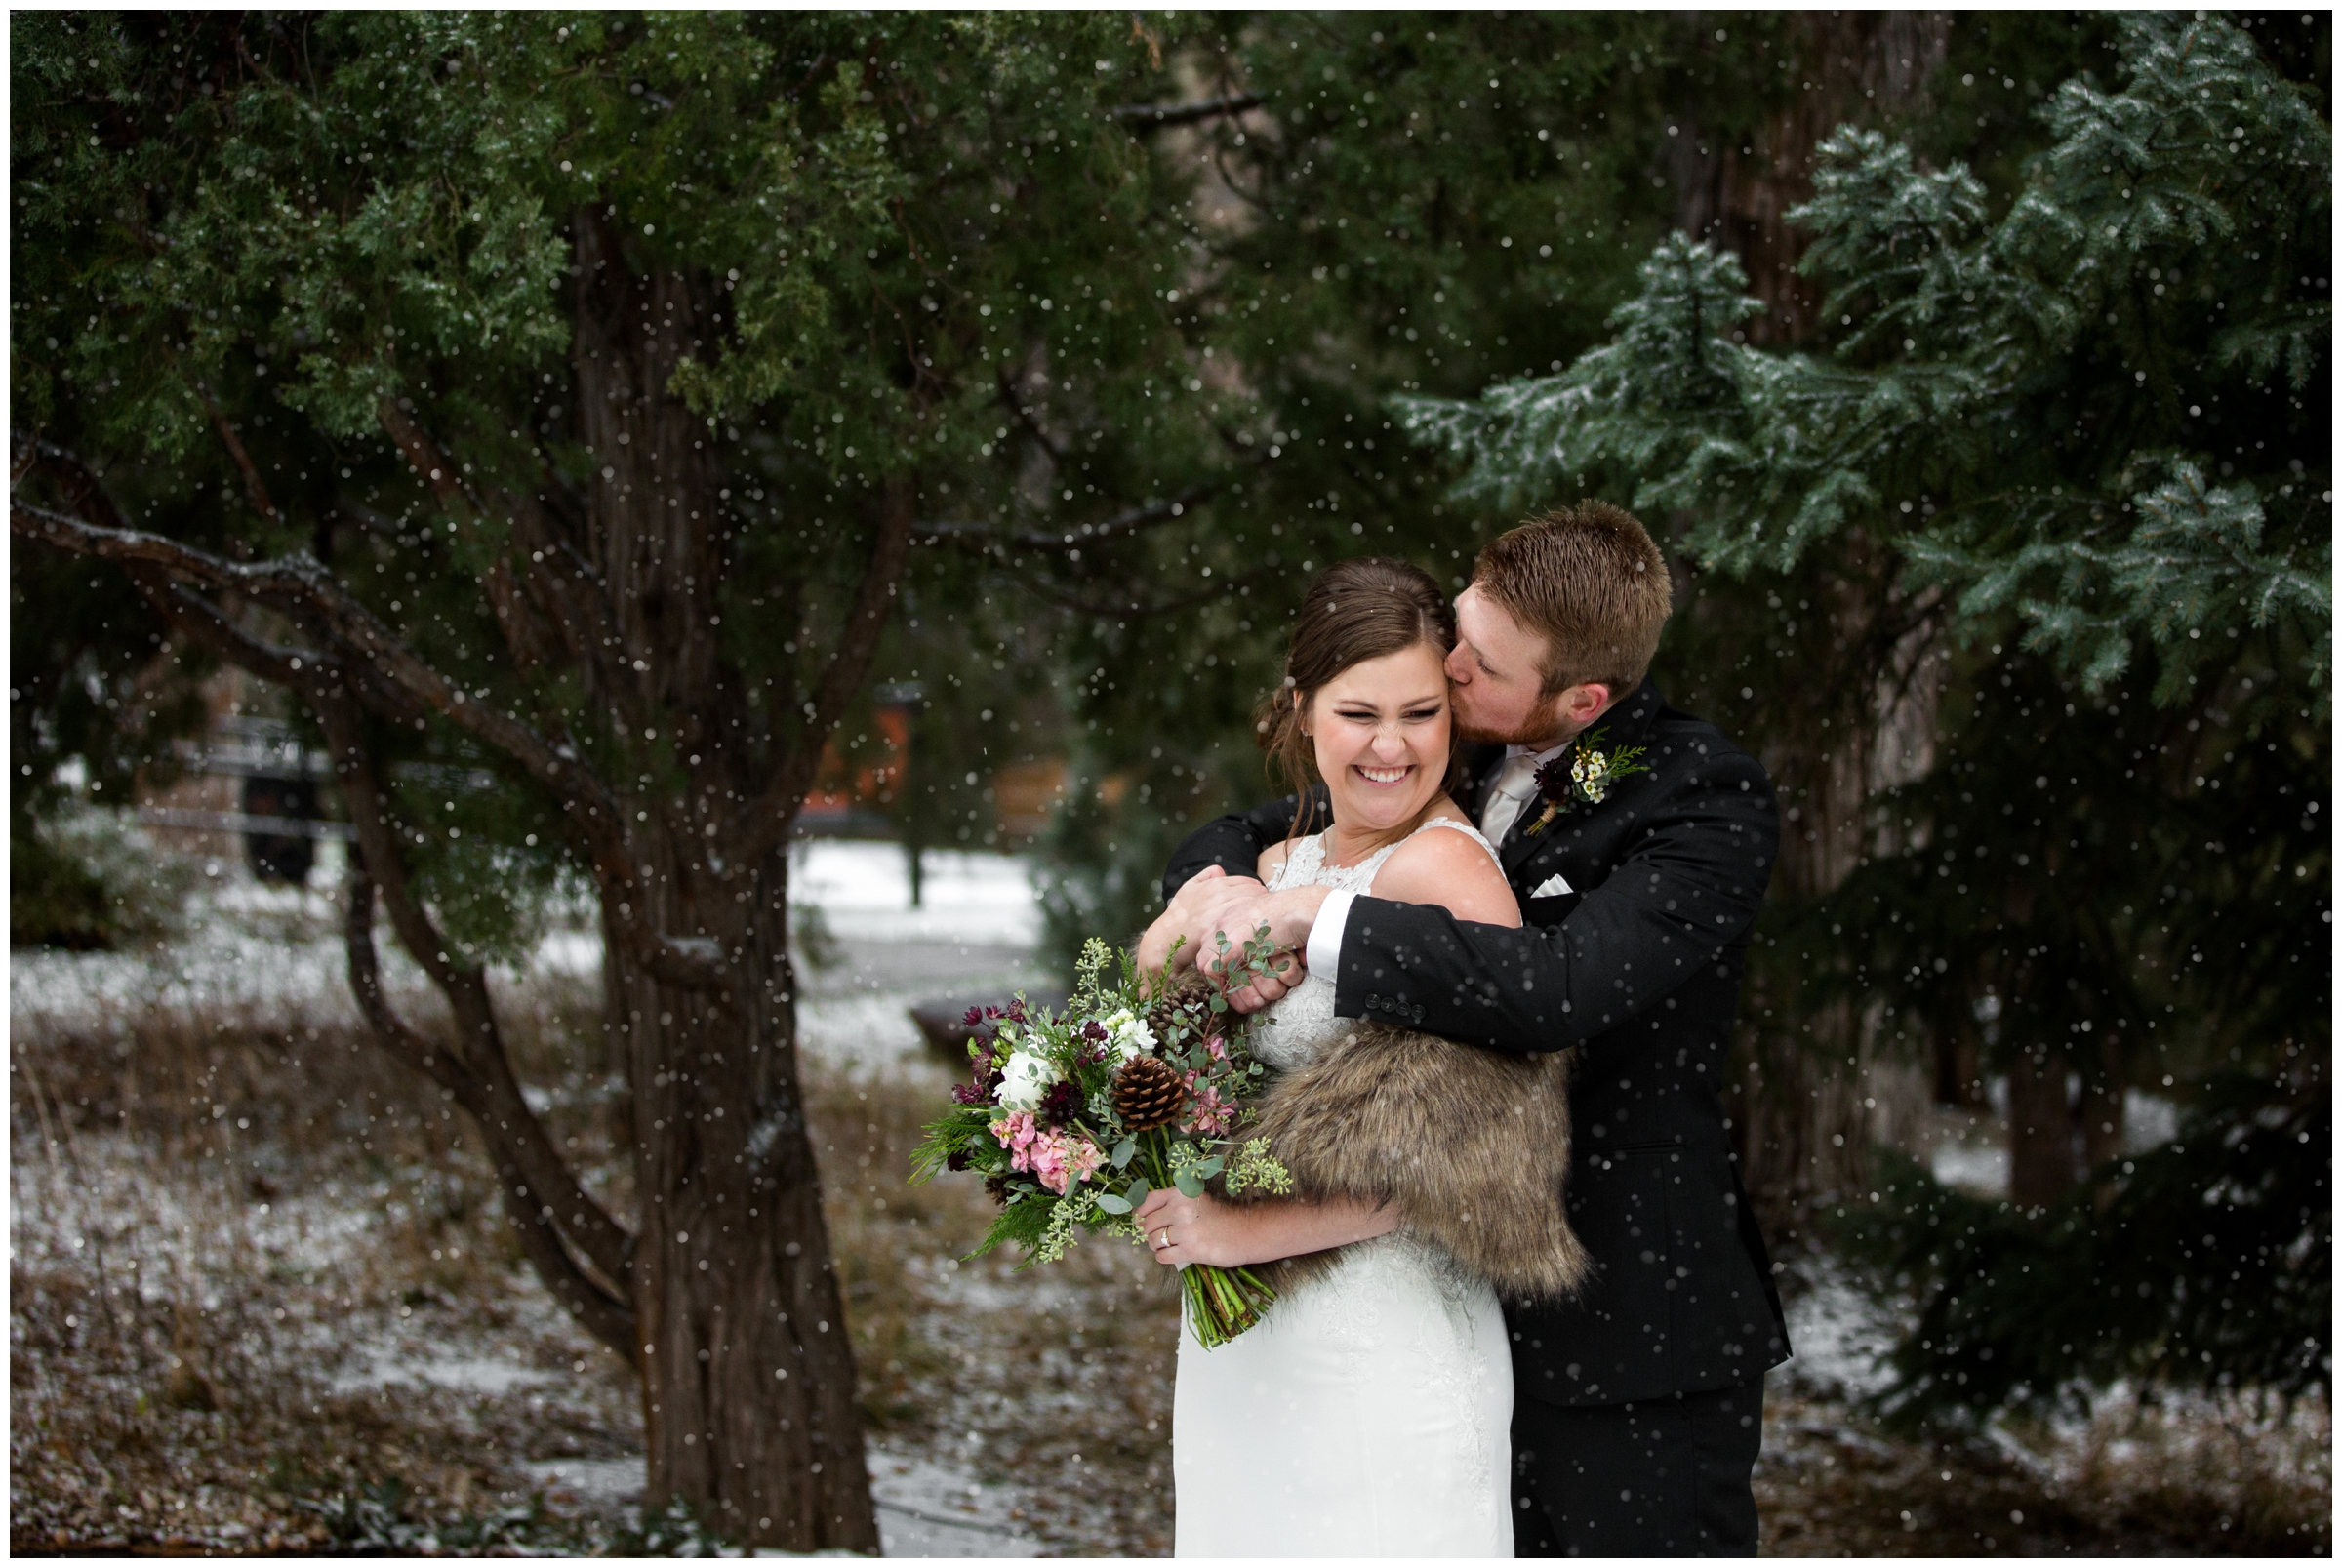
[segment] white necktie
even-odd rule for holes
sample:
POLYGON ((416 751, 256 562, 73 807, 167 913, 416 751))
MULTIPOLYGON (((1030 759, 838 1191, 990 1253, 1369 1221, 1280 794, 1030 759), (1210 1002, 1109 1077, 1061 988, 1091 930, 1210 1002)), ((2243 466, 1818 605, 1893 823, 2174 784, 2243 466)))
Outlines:
POLYGON ((1534 755, 1523 752, 1508 758, 1498 778, 1481 824, 1483 834, 1491 844, 1500 845, 1521 812, 1524 803, 1534 792, 1538 764, 1534 755))

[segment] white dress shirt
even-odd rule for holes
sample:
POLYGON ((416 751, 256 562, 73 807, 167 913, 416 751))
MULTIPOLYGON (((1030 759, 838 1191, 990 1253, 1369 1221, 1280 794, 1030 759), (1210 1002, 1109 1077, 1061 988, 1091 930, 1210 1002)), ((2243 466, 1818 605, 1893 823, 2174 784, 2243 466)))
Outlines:
MULTIPOLYGON (((1526 800, 1534 797, 1534 771, 1563 752, 1570 743, 1566 741, 1533 754, 1521 745, 1508 745, 1505 769, 1499 770, 1481 805, 1482 831, 1491 843, 1501 847, 1503 838, 1516 821, 1526 800), (1526 757, 1531 788, 1516 795, 1499 788, 1509 769, 1516 779, 1522 774, 1516 761, 1526 757)), ((1328 894, 1317 913, 1306 943, 1304 956, 1308 969, 1330 980, 1338 979, 1341 945, 1350 908, 1357 894, 1338 889, 1328 894)))

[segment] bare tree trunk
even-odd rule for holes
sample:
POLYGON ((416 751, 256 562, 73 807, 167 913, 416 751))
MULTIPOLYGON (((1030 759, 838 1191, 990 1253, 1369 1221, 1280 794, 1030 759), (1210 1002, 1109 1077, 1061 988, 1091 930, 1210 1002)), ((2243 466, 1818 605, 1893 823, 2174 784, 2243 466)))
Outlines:
POLYGON ((619 236, 592 211, 576 217, 576 429, 596 462, 586 495, 573 497, 548 468, 540 488, 481 497, 407 408, 383 399, 380 422, 451 520, 483 525, 505 550, 482 577, 486 599, 517 668, 555 665, 585 697, 527 718, 452 681, 308 557, 236 563, 130 527, 92 473, 69 454, 20 438, 17 470, 43 462, 80 519, 11 498, 14 530, 82 555, 118 560, 166 623, 262 679, 300 691, 324 723, 359 837, 345 936, 352 988, 384 1049, 449 1091, 479 1125, 529 1261, 573 1314, 641 1368, 654 1505, 680 1496, 728 1536, 795 1550, 876 1550, 853 1364, 798 1082, 793 979, 787 954, 786 841, 826 739, 868 675, 911 537, 912 487, 892 479, 868 491, 868 557, 828 657, 804 681, 786 670, 760 704, 724 652, 715 591, 732 558, 716 428, 669 391, 677 367, 721 328, 717 286, 675 270, 632 273, 619 236), (638 1169, 633 1234, 599 1207, 531 1113, 505 1055, 483 970, 457 951, 412 890, 369 743, 369 718, 421 728, 432 712, 513 760, 559 801, 599 883, 608 1026, 629 1086, 623 1136, 638 1169), (380 987, 372 926, 378 892, 403 945, 451 1004, 455 1028, 434 1039, 398 1017, 380 987), (220 602, 240 594, 282 616, 307 642, 279 647, 246 631, 220 602))
POLYGON ((2047 1207, 2061 1200, 2075 1185, 2075 1118, 2069 1095, 2067 1060, 2061 1052, 2044 1048, 2018 1052, 2012 1063, 2009 1083, 2010 1200, 2020 1208, 2047 1207))
MULTIPOLYGON (((1975 1110, 1987 1103, 1983 1079, 1981 1027, 1972 1003, 1952 1016, 1933 1021, 1935 1025, 1932 1098, 1938 1106, 1975 1110)), ((1980 988, 1971 976, 1971 986, 1980 988)))
MULTIPOLYGON (((651 1502, 682 1497, 731 1538, 795 1550, 877 1548, 852 1355, 799 1082, 793 976, 787 949, 787 823, 801 798, 774 776, 809 775, 822 736, 790 693, 751 708, 743 676, 724 662, 712 615, 730 553, 713 429, 667 390, 677 365, 711 334, 719 297, 707 282, 674 270, 631 273, 620 237, 594 214, 577 219, 580 308, 573 359, 581 437, 598 458, 597 479, 586 500, 584 553, 599 580, 611 643, 593 664, 635 787, 622 788, 632 882, 603 887, 606 1012, 628 1084, 640 1216, 631 1289, 642 1347, 651 1502), (714 954, 728 979, 714 990, 667 982, 637 960, 622 927, 639 920, 714 954)), ((813 695, 813 704, 835 710, 863 676, 844 652, 813 695)), ((860 626, 864 666, 876 626, 860 626)), ((889 572, 883 543, 873 573, 889 572)))
MULTIPOLYGON (((1933 766, 1942 650, 1930 603, 1909 601, 1888 585, 1888 570, 1864 535, 1856 531, 1813 614, 1820 626, 1803 661, 1800 693, 1837 694, 1837 702, 1798 702, 1786 733, 1777 732, 1765 757, 1782 801, 1782 839, 1774 895, 1793 905, 1808 903, 1838 888, 1866 856, 1897 847, 1870 822, 1872 794, 1922 776, 1933 766)), ((1753 1193, 1778 1223, 1791 1226, 1799 1210, 1866 1180, 1873 1142, 1911 1136, 1924 1117, 1925 1082, 1879 1033, 1880 1014, 1846 997, 1805 997, 1796 975, 1800 966, 1819 972, 1836 962, 1833 952, 1807 949, 1793 956, 1769 952, 1745 1013, 1751 1063, 1735 1083, 1732 1110, 1753 1193)))
MULTIPOLYGON (((2127 1080, 2122 1043, 2115 1033, 2100 1033, 2092 1069, 2084 1073, 2080 1110, 2083 1164, 2096 1171, 2121 1155, 2124 1144, 2127 1080)), ((2101 1208, 2111 1202, 2119 1189, 2114 1182, 2101 1181, 2094 1186, 2093 1200, 2101 1208)))
POLYGON ((1812 151, 1843 122, 1874 123, 1887 107, 1924 108, 1924 83, 1949 55, 1950 13, 1833 11, 1796 13, 1784 43, 1797 54, 1797 79, 1809 85, 1742 145, 1716 141, 1695 105, 1684 105, 1684 133, 1664 143, 1678 200, 1678 224, 1686 233, 1731 251, 1743 261, 1752 293, 1765 307, 1749 325, 1750 338, 1756 342, 1795 343, 1819 327, 1820 292, 1796 271, 1806 238, 1788 222, 1788 213, 1811 197, 1812 151))
POLYGON ((746 901, 717 909, 683 907, 705 864, 647 855, 645 871, 658 869, 663 922, 692 923, 738 955, 739 988, 714 995, 665 985, 622 959, 607 964, 605 985, 632 1094, 634 1146, 642 1214, 634 1302, 645 1352, 644 1404, 653 1501, 678 1496, 708 1510, 728 1536, 796 1549, 876 1548, 844 1307, 830 1254, 798 1070, 792 974, 787 948, 787 851, 778 848, 741 881, 746 901))
MULTIPOLYGON (((1807 89, 1744 146, 1719 141, 1693 104, 1682 105, 1684 134, 1665 143, 1681 230, 1738 255, 1763 311, 1747 328, 1756 342, 1797 343, 1818 329, 1819 294, 1795 271, 1806 242, 1787 215, 1811 196, 1812 152, 1842 121, 1871 118, 1879 101, 1909 101, 1947 54, 1948 13, 1800 13, 1789 30, 1807 89)), ((1931 616, 1912 611, 1889 586, 1894 569, 1856 536, 1832 585, 1828 658, 1803 673, 1811 690, 1860 693, 1854 700, 1804 709, 1764 759, 1781 789, 1784 822, 1775 895, 1806 900, 1837 888, 1866 853, 1891 847, 1866 841, 1865 806, 1874 790, 1922 776, 1932 766, 1942 648, 1931 616), (1884 627, 1892 654, 1875 661, 1884 627)), ((1850 1002, 1801 1003, 1793 992, 1753 985, 1743 1020, 1750 1057, 1729 1097, 1735 1133, 1754 1194, 1783 1224, 1817 1197, 1860 1182, 1875 1135, 1918 1124, 1920 1080, 1907 1070, 1884 1070, 1873 1027, 1850 1002)))

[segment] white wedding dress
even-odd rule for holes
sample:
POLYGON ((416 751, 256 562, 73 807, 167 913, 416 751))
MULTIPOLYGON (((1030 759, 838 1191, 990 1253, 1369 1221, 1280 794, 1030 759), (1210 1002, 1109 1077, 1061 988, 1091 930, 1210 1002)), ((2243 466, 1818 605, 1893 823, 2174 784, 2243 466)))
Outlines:
MULTIPOLYGON (((1509 1445, 1514 1385, 1506 1330, 1494 1289, 1456 1266, 1442 1250, 1402 1230, 1342 1249, 1335 1272, 1279 1298, 1258 1325, 1218 1349, 1205 1350, 1186 1327, 1180 1340, 1173 1417, 1178 1556, 1513 1556, 1509 1445)), ((1266 1014, 1273 1025, 1255 1032, 1255 1054, 1278 1069, 1304 1065, 1345 1024, 1334 1017, 1334 977, 1312 974, 1266 1014)), ((1315 885, 1365 892, 1394 844, 1352 868, 1327 868, 1320 835, 1297 840, 1270 888, 1315 885)), ((1418 828, 1461 830, 1487 844, 1470 825, 1441 817, 1418 828)))

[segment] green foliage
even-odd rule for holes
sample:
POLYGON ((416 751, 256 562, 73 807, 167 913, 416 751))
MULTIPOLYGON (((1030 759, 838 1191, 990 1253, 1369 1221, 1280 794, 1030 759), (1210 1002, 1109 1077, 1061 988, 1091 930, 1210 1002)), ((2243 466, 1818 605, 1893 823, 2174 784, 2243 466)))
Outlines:
POLYGON ((1676 235, 1641 268, 1642 294, 1614 313, 1615 338, 1556 376, 1501 383, 1471 404, 1417 397, 1396 400, 1410 432, 1467 460, 1463 494, 1518 500, 1597 473, 1630 491, 1635 507, 1688 517, 1685 544, 1707 563, 1736 574, 1794 571, 1807 553, 1853 531, 1897 543, 1914 560, 1913 584, 1956 587, 1956 624, 1976 633, 2016 613, 2035 646, 2097 688, 2124 671, 2142 642, 2159 656, 2160 701, 2181 702, 2206 653, 2254 633, 2292 677, 2323 693, 2330 612, 2329 473, 2311 406, 2301 396, 2330 339, 2322 282, 2331 136, 2232 24, 2142 13, 2120 20, 2120 93, 2069 81, 2043 113, 2052 141, 2004 218, 1990 222, 1983 185, 1958 163, 1936 173, 1877 132, 1842 131, 1820 148, 1813 200, 1793 216, 1814 231, 1802 268, 1830 285, 1824 309, 1841 328, 1830 357, 1763 351, 1733 329, 1756 310, 1735 259, 1676 235), (2246 450, 2216 431, 2278 434, 2246 450))
MULTIPOLYGON (((2022 1053, 2062 1083, 2070 1066, 2098 1094, 2155 1082, 2204 1117, 2287 1117, 2277 1071, 2326 1056, 2331 862, 2325 835, 2330 625, 2329 135, 2311 87, 2280 75, 2280 55, 2228 19, 2130 13, 2111 20, 2112 89, 2076 54, 2060 86, 2037 78, 2039 141, 2023 159, 1947 121, 1890 136, 1843 127, 1819 148, 1801 267, 1825 292, 1818 341, 1786 350, 1748 341, 1755 306, 1736 258, 1678 234, 1652 250, 1605 342, 1552 375, 1502 382, 1474 398, 1394 399, 1410 433, 1461 462, 1460 498, 1506 506, 1604 492, 1668 524, 1695 569, 1660 664, 1671 695, 1737 718, 1773 766, 1793 835, 1751 962, 1761 1059, 1836 1009, 1883 1045, 1998 1071, 2022 1053), (2207 1080, 2241 1070, 2260 1096, 2207 1080), (1843 858, 1798 851, 1838 834, 1843 858)), ((2104 1344, 2055 1366, 2108 1279, 2165 1271, 2155 1301, 2230 1296, 2209 1254, 2135 1251, 2177 1199, 2136 1161, 2104 1214, 2080 1201, 2045 1232, 2022 1215, 1995 1218, 1996 1260, 1980 1269, 1962 1227, 1907 1230, 1905 1263, 1944 1277, 1933 1343, 1958 1343, 1964 1385, 1916 1349, 1903 1362, 1910 1397, 1987 1406, 2136 1371, 2148 1331, 2112 1320, 2104 1344)), ((2253 1245, 2269 1257, 2322 1247, 2331 1211, 2322 1166, 2275 1160, 2253 1245)), ((2300 1387, 2297 1329, 2316 1305, 2224 1328, 2213 1364, 2233 1379, 2300 1387)))
POLYGON ((10 945, 46 946, 79 950, 118 948, 127 943, 166 936, 176 928, 181 906, 192 883, 192 868, 181 862, 157 859, 149 847, 124 831, 117 815, 79 806, 61 809, 31 823, 28 836, 10 842, 10 945))
POLYGON ((2329 1384, 2331 1363, 2330 1096, 2318 1079, 2249 1080, 2216 1079, 2174 1142, 2095 1174, 2113 1195, 2101 1208, 2088 1185, 2051 1216, 2038 1217, 1940 1187, 1920 1168, 1902 1161, 1884 1178, 1884 1204, 1850 1208, 1840 1229, 1858 1250, 1915 1276, 1922 1302, 1919 1315, 1891 1355, 1900 1379, 1886 1404, 1904 1417, 1980 1413, 2014 1406, 2042 1411, 2078 1401, 2090 1389, 2127 1379, 2144 1388, 2265 1389, 2290 1396, 2329 1384))

